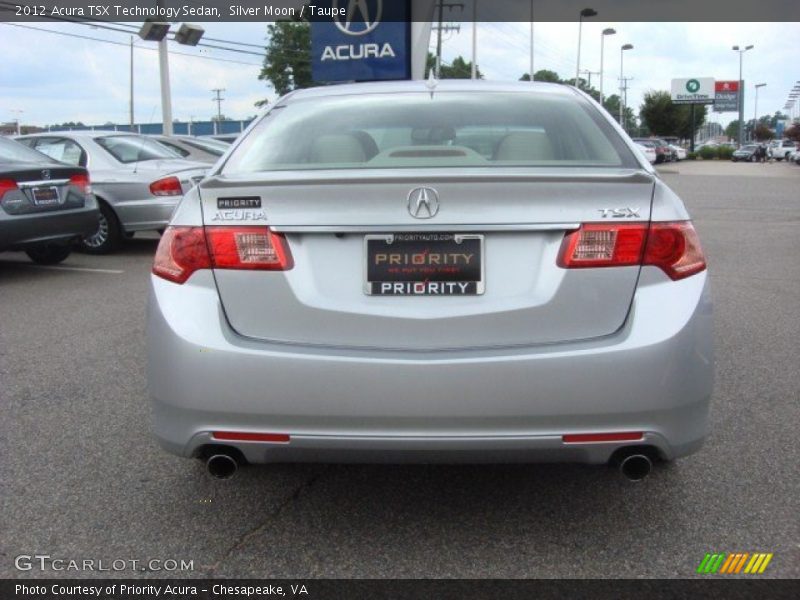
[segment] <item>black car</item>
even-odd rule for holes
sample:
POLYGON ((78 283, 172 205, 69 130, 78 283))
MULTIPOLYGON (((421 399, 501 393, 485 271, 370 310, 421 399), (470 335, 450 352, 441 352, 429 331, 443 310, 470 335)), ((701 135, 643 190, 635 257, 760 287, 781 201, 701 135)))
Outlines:
POLYGON ((98 205, 91 191, 88 173, 85 168, 60 163, 11 139, 0 137, 0 251, 11 250, 23 250, 35 262, 42 264, 53 264, 63 261, 70 254, 71 242, 96 230, 98 225, 98 205))

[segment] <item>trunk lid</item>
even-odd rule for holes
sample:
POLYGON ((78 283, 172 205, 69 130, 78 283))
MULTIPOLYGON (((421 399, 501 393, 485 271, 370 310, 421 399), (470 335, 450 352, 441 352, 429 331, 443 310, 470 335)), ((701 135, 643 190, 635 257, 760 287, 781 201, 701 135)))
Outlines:
POLYGON ((407 170, 273 172, 208 178, 199 186, 205 225, 268 225, 285 236, 295 264, 291 270, 275 272, 215 269, 215 276, 225 313, 232 327, 243 336, 281 342, 332 346, 420 350, 515 346, 579 340, 611 334, 622 326, 629 311, 640 267, 564 270, 555 263, 565 233, 586 222, 610 220, 607 209, 632 208, 637 214, 626 221, 649 221, 654 181, 650 175, 636 169, 562 168, 508 169, 407 170), (471 296, 382 296, 366 294, 366 235, 406 232, 482 234, 485 293, 471 296), (438 193, 438 212, 431 218, 415 218, 409 209, 409 193, 423 185, 438 193))

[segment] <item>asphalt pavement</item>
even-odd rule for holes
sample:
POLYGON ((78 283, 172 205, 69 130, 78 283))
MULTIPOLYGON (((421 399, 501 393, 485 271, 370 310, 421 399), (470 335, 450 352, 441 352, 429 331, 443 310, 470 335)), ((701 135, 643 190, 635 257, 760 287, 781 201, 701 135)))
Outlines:
POLYGON ((74 254, 60 267, 39 268, 18 252, 0 256, 0 577, 172 576, 298 577, 691 577, 706 552, 771 552, 775 555, 763 577, 800 577, 800 443, 800 167, 782 164, 681 163, 663 167, 664 179, 686 200, 708 255, 715 303, 717 374, 712 433, 700 453, 660 468, 643 483, 629 483, 609 468, 574 465, 484 466, 280 465, 242 469, 232 481, 209 480, 200 463, 164 454, 152 440, 144 367, 144 317, 148 274, 158 236, 134 237, 119 254, 103 257, 74 254), (72 560, 192 560, 193 571, 18 571, 14 557, 37 554, 72 560))

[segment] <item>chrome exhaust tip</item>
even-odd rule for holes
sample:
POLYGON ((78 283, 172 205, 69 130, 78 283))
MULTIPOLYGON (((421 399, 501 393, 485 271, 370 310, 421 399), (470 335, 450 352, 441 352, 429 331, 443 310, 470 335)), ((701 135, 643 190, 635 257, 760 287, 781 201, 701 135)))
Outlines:
POLYGON ((652 462, 650 458, 643 454, 630 454, 622 459, 619 465, 620 473, 630 481, 640 481, 646 478, 652 472, 652 462))
POLYGON ((231 456, 226 454, 216 454, 209 457, 206 462, 207 471, 212 478, 219 479, 229 479, 233 477, 237 471, 239 466, 237 460, 231 456))

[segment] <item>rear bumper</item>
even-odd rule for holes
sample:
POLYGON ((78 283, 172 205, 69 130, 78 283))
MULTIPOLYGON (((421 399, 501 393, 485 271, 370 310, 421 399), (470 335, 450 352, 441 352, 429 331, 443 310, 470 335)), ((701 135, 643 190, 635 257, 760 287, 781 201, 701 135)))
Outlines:
POLYGON ((54 243, 65 242, 78 237, 90 234, 97 229, 98 219, 98 211, 96 202, 92 201, 82 208, 25 215, 8 215, 0 209, 0 249, 14 249, 44 243, 54 243))
POLYGON ((175 208, 180 201, 181 196, 160 198, 154 197, 138 200, 123 201, 113 204, 113 208, 124 230, 130 232, 134 231, 155 230, 164 228, 168 225, 175 208))
POLYGON ((148 373, 156 436, 167 451, 192 457, 206 444, 219 443, 239 448, 250 462, 315 461, 551 461, 604 462, 622 445, 654 446, 665 459, 677 458, 699 449, 707 432, 709 403, 713 384, 713 356, 710 301, 705 273, 672 283, 654 268, 645 268, 627 323, 614 335, 589 341, 507 349, 426 353, 350 350, 269 344, 239 337, 227 326, 210 272, 197 272, 183 287, 153 277, 148 320, 148 373), (563 434, 625 431, 645 432, 642 441, 564 444, 563 434), (263 432, 290 434, 290 443, 216 442, 212 431, 263 432))

